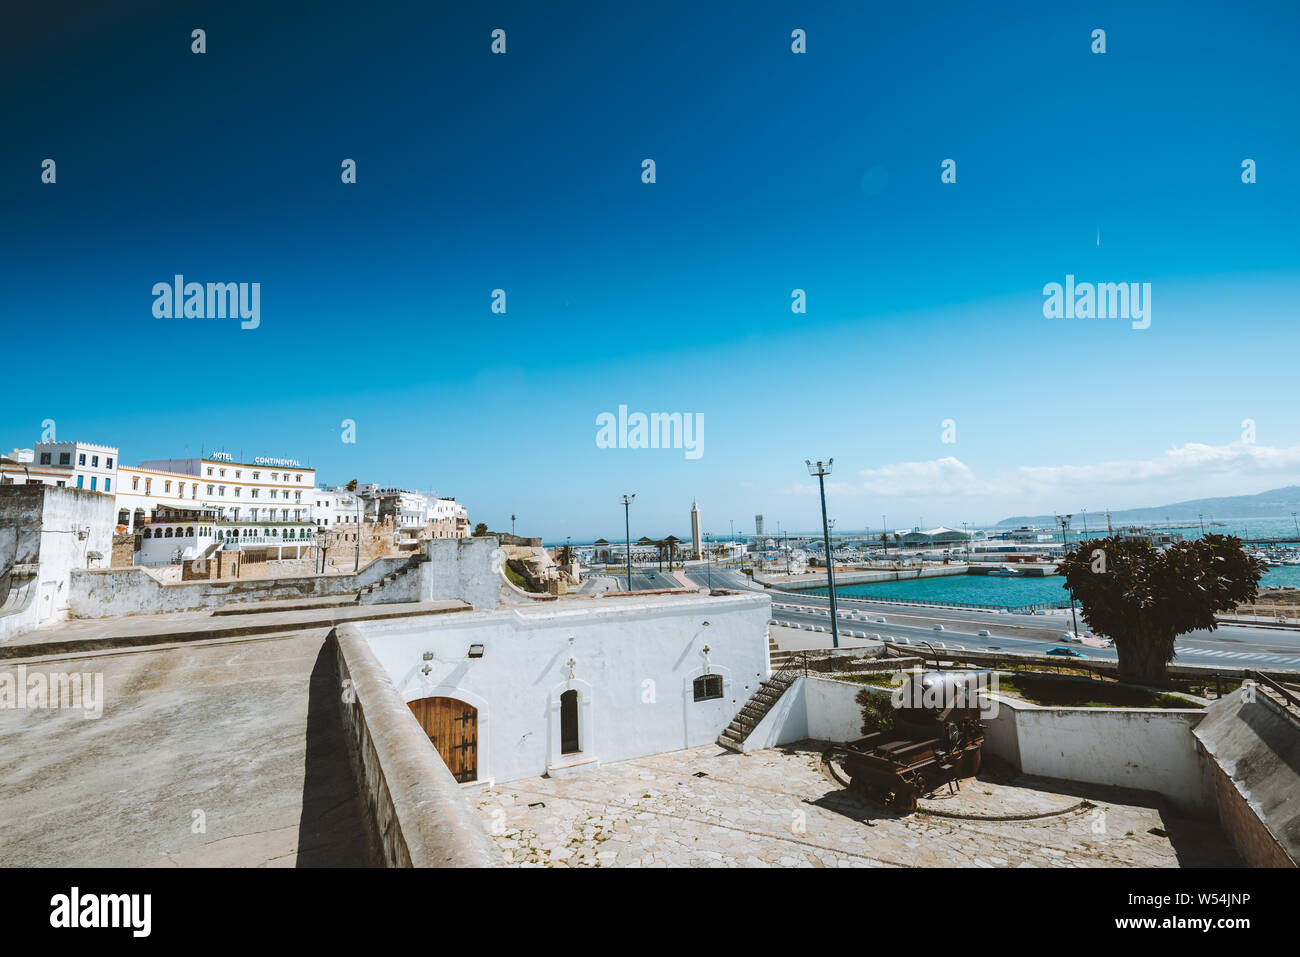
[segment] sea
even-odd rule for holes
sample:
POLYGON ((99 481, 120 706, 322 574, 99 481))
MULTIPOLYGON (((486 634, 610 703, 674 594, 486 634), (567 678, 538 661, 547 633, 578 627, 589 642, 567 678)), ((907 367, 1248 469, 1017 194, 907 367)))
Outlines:
MULTIPOLYGON (((914 580, 837 586, 836 595, 848 597, 866 597, 910 601, 1017 608, 1033 605, 1051 605, 1057 603, 1068 603, 1069 597, 1063 586, 1065 578, 1058 576, 1006 578, 982 575, 961 575, 914 580)), ((1261 578, 1260 587, 1300 586, 1300 565, 1269 568, 1261 578)), ((802 590, 812 594, 826 595, 825 588, 802 590)))
MULTIPOLYGON (((1063 576, 1027 577, 1002 577, 979 575, 962 575, 867 584, 837 586, 837 595, 925 602, 963 604, 1010 608, 1068 603, 1068 594, 1063 588, 1063 576)), ((1271 519, 1213 520, 1207 517, 1203 532, 1234 535, 1245 538, 1277 538, 1300 544, 1295 519, 1271 519)), ((1300 587, 1300 566, 1270 567, 1261 578, 1260 587, 1300 587)), ((1168 529, 1188 539, 1198 538, 1202 533, 1200 523, 1168 529)), ((1107 534, 1105 526, 1096 527, 1090 520, 1087 537, 1099 537, 1107 534)), ((1081 528, 1070 530, 1070 542, 1081 540, 1084 536, 1081 528)), ((825 595, 826 589, 815 589, 809 593, 825 595)))

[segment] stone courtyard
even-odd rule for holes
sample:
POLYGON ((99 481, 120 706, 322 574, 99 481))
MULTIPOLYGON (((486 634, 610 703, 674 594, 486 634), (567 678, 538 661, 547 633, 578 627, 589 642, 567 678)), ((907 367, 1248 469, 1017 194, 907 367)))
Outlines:
POLYGON ((917 813, 903 816, 851 796, 827 769, 818 743, 805 743, 741 755, 706 746, 612 764, 574 777, 522 779, 468 795, 509 862, 518 866, 909 867, 1129 867, 1232 866, 1240 864, 1214 824, 1174 814, 1153 795, 1020 776, 1011 771, 987 767, 953 794, 946 791, 923 800, 917 813))

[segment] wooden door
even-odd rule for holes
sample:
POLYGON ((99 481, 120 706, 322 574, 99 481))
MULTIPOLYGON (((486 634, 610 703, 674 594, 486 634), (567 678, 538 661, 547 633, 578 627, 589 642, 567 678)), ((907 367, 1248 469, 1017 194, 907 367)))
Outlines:
POLYGON ((409 702, 410 708, 456 780, 461 783, 477 780, 477 708, 457 699, 444 697, 432 697, 409 702))

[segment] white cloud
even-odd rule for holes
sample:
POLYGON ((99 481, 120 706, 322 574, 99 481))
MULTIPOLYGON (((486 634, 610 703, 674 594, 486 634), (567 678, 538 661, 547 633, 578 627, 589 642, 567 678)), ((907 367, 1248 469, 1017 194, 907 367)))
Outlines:
MULTIPOLYGON (((962 516, 974 507, 991 516, 1001 510, 1020 513, 1047 511, 1057 507, 1128 507, 1155 506, 1185 499, 1258 492, 1269 484, 1286 485, 1300 480, 1300 446, 1278 447, 1238 442, 1220 446, 1191 443, 1169 449, 1157 458, 1052 466, 1020 466, 993 470, 982 475, 955 457, 896 463, 859 471, 856 482, 827 482, 827 495, 865 497, 927 504, 927 512, 960 508, 962 516)), ((818 485, 810 483, 783 489, 785 495, 817 495, 818 485)))

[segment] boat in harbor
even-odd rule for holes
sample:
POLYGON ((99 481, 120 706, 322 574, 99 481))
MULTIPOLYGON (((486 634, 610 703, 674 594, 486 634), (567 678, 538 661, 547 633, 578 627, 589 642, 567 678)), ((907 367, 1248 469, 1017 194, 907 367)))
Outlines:
POLYGON ((1004 566, 999 568, 991 570, 988 574, 995 577, 1019 577, 1023 575, 1022 571, 1004 566))

